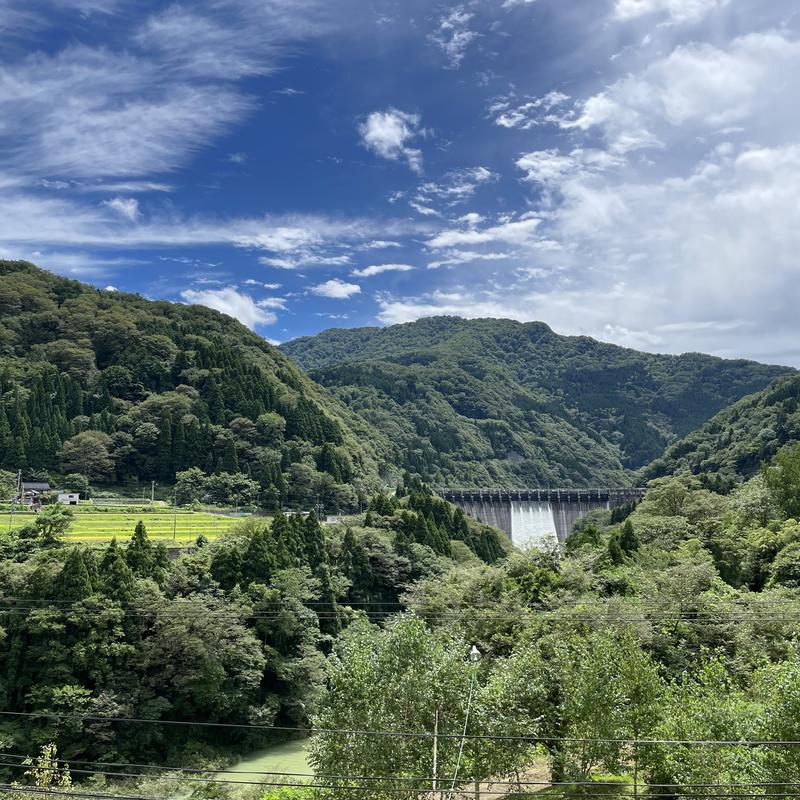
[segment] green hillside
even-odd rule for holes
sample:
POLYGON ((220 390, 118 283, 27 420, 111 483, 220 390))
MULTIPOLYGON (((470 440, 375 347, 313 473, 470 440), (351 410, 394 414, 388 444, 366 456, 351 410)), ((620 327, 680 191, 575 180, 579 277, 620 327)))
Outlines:
POLYGON ((33 476, 79 473, 95 483, 133 486, 142 481, 174 482, 176 473, 193 467, 208 473, 241 474, 255 481, 246 490, 260 492, 262 501, 288 502, 296 506, 323 502, 329 509, 354 506, 358 489, 365 494, 379 482, 379 456, 374 439, 385 453, 388 448, 359 419, 311 381, 279 351, 232 318, 203 307, 150 301, 135 295, 104 291, 50 274, 26 262, 0 261, 0 468, 33 476))
POLYGON ((769 462, 784 445, 800 440, 800 375, 777 380, 762 391, 746 397, 718 414, 698 429, 668 448, 664 454, 643 470, 643 479, 650 479, 672 474, 687 473, 703 476, 714 485, 718 483, 723 486, 743 477, 748 477, 757 472, 762 462, 769 462))
POLYGON ((507 320, 467 320, 442 316, 382 329, 331 330, 284 344, 280 348, 396 444, 396 459, 433 481, 449 483, 527 485, 626 483, 632 472, 659 456, 670 443, 694 430, 723 408, 793 370, 741 360, 725 360, 699 354, 675 356, 647 354, 581 337, 562 337, 540 322, 523 324, 507 320))

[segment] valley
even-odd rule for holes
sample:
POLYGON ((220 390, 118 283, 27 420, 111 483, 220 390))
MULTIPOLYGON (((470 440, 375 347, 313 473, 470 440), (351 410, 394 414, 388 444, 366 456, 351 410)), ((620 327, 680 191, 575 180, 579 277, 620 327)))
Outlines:
POLYGON ((695 785, 795 781, 793 701, 800 683, 796 638, 800 607, 800 440, 797 375, 788 368, 699 356, 656 356, 556 334, 540 324, 437 318, 395 328, 329 332, 275 349, 224 314, 95 290, 19 262, 0 262, 4 290, 0 366, 0 480, 5 502, 0 528, 0 788, 15 797, 59 792, 74 797, 301 800, 430 796, 435 778, 439 794, 525 797, 580 794, 655 797, 665 784, 683 787, 675 796, 692 798, 695 785))

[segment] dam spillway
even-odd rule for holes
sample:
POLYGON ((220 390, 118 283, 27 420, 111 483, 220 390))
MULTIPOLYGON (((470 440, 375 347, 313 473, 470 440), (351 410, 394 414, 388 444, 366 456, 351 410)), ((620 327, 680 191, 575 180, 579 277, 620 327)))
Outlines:
POLYGON ((460 507, 469 516, 505 531, 517 547, 539 546, 555 536, 562 544, 568 537, 576 521, 591 511, 598 509, 612 509, 641 499, 646 491, 640 488, 605 489, 544 489, 522 490, 486 489, 437 489, 439 496, 460 507))

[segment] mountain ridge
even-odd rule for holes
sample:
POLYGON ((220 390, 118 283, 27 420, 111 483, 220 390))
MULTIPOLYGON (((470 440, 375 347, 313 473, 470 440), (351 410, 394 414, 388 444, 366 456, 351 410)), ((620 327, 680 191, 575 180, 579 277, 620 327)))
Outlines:
POLYGON ((671 475, 688 474, 699 476, 715 488, 727 489, 736 482, 753 476, 764 462, 769 462, 784 447, 800 440, 800 375, 792 375, 776 380, 763 390, 747 396, 721 411, 699 428, 668 447, 664 454, 641 471, 643 481, 671 475))
POLYGON ((231 317, 202 306, 147 300, 137 295, 106 291, 49 273, 28 262, 0 260, 0 468, 32 471, 72 471, 63 450, 67 440, 96 467, 88 477, 104 482, 174 480, 175 472, 196 467, 208 472, 243 473, 257 482, 264 494, 305 505, 311 495, 327 495, 332 507, 356 504, 352 485, 359 484, 362 494, 380 485, 379 472, 388 443, 324 390, 275 347, 231 317))
POLYGON ((662 454, 667 446, 704 423, 716 412, 794 369, 739 359, 722 359, 697 353, 677 355, 644 353, 584 337, 561 336, 543 322, 521 323, 510 320, 433 317, 395 326, 346 329, 336 328, 281 344, 280 349, 397 443, 409 452, 404 465, 438 482, 499 483, 509 485, 574 485, 589 482, 628 483, 638 470, 662 454))

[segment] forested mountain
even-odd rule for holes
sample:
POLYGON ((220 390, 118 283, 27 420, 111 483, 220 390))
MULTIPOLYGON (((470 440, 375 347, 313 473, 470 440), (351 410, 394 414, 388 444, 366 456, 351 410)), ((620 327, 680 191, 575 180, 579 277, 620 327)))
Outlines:
POLYGON ((555 485, 622 484, 631 480, 631 473, 657 457, 672 441, 689 433, 726 406, 794 370, 741 360, 725 360, 695 353, 676 356, 643 353, 583 337, 562 337, 540 322, 524 324, 506 320, 437 317, 392 327, 331 330, 284 344, 280 348, 394 442, 398 462, 434 481, 455 484, 555 485))
POLYGON ((722 411, 698 429, 668 448, 664 454, 643 470, 643 479, 647 480, 671 474, 689 473, 701 476, 704 481, 714 487, 727 488, 740 478, 753 476, 763 462, 769 462, 786 445, 800 440, 800 375, 777 380, 763 391, 748 396, 722 411))
MULTIPOLYGON (((211 542, 200 536, 191 552, 171 559, 164 544, 149 539, 145 514, 125 542, 85 546, 70 535, 71 511, 53 504, 31 523, 14 528, 0 527, 0 712, 0 739, 6 749, 32 753, 51 740, 68 759, 211 765, 276 738, 271 725, 308 728, 324 685, 324 662, 338 633, 360 612, 382 619, 402 606, 401 595, 420 579, 432 578, 459 564, 472 567, 499 562, 511 550, 507 538, 437 498, 417 480, 410 479, 393 494, 375 493, 366 514, 348 518, 349 525, 321 526, 315 514, 243 519, 233 531, 211 542), (179 721, 186 725, 133 727, 100 722, 104 716, 179 721), (61 713, 74 717, 65 725, 57 719, 61 713)), ((6 758, 0 766, 0 783, 23 777, 6 758)), ((229 798, 216 790, 202 796, 229 798)), ((173 797, 165 792, 153 792, 152 797, 173 797)))
POLYGON ((0 261, 0 467, 35 477, 44 473, 79 474, 93 482, 135 485, 141 481, 174 482, 176 472, 198 467, 205 472, 247 476, 257 483, 264 501, 304 504, 321 501, 329 508, 346 507, 378 483, 379 455, 372 441, 381 437, 361 429, 363 422, 308 379, 293 363, 261 338, 230 317, 203 307, 150 301, 134 295, 104 291, 50 274, 26 262, 0 261))

